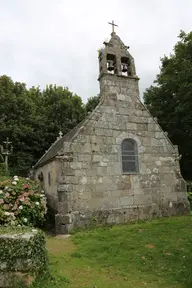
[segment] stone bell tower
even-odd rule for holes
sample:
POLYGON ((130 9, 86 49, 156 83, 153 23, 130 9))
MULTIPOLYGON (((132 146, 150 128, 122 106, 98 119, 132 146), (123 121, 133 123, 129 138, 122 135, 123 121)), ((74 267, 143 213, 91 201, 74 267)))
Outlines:
POLYGON ((136 78, 138 79, 135 68, 134 60, 133 58, 128 51, 129 47, 124 44, 120 38, 116 34, 114 31, 114 26, 118 26, 113 23, 108 24, 112 24, 113 30, 111 34, 111 38, 109 42, 104 42, 105 47, 99 51, 99 78, 103 76, 103 74, 108 73, 118 76, 122 76, 136 78))
POLYGON ((135 65, 134 60, 128 50, 130 48, 124 44, 118 35, 114 32, 114 26, 118 26, 112 20, 111 26, 112 24, 112 29, 111 38, 109 42, 104 42, 104 48, 99 51, 99 77, 101 96, 102 97, 106 96, 106 92, 112 92, 112 86, 118 87, 122 87, 120 94, 129 94, 134 94, 132 98, 132 102, 135 102, 135 96, 139 97, 138 81, 139 79, 136 73, 135 65))

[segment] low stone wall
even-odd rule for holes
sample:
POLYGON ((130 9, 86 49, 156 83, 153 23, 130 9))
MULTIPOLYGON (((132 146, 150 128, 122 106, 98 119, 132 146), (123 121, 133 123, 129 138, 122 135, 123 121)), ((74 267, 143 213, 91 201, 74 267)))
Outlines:
POLYGON ((35 229, 29 228, 27 229, 2 227, 0 225, 0 287, 23 287, 22 284, 29 285, 34 281, 37 276, 43 273, 47 272, 48 268, 47 261, 47 254, 45 246, 45 239, 44 234, 40 231, 35 229))

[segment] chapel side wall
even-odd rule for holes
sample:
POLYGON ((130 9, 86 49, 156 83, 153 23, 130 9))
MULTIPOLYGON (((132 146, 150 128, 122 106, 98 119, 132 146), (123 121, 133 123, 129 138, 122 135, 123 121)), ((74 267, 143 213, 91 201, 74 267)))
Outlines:
POLYGON ((38 180, 38 177, 42 171, 43 176, 43 180, 42 185, 46 195, 48 203, 49 206, 56 211, 57 211, 58 201, 57 189, 58 183, 58 173, 59 169, 58 160, 56 159, 42 166, 37 168, 37 169, 35 172, 35 179, 38 180), (50 183, 49 180, 49 173, 50 175, 50 183))

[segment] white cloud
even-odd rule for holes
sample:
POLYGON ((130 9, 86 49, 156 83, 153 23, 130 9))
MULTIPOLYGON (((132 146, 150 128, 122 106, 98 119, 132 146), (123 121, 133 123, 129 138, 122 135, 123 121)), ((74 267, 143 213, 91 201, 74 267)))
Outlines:
POLYGON ((192 4, 191 0, 144 0, 107 0, 103 1, 73 0, 68 1, 64 0, 0 0, 0 70, 0 74, 6 74, 12 77, 14 81, 22 81, 27 83, 28 87, 39 85, 43 88, 47 84, 55 84, 67 86, 85 100, 89 97, 95 95, 99 92, 99 86, 97 80, 98 73, 97 50, 102 44, 104 39, 110 36, 111 28, 107 23, 113 19, 118 23, 117 33, 126 45, 130 45, 130 51, 135 59, 137 73, 140 78, 140 87, 141 93, 151 85, 157 73, 160 63, 159 58, 165 54, 169 54, 177 40, 180 29, 189 32, 192 26, 192 20, 191 16, 192 4))

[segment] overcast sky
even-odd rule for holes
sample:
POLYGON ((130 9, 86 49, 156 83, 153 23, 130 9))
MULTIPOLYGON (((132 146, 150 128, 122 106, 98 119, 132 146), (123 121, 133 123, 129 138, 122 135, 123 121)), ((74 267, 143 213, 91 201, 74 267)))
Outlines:
POLYGON ((84 100, 99 93, 99 87, 97 79, 98 71, 97 51, 102 45, 103 41, 110 38, 111 27, 107 22, 113 19, 120 26, 115 30, 124 43, 130 47, 130 52, 135 59, 137 74, 140 78, 140 91, 141 97, 144 90, 151 85, 159 70, 160 58, 165 54, 169 54, 177 40, 180 29, 188 32, 192 30, 192 0, 186 0, 73 0, 0 0, 0 75, 5 74, 11 77, 15 81, 26 82, 28 87, 40 85, 42 89, 47 84, 54 84, 66 86, 75 93, 81 96, 84 100))

